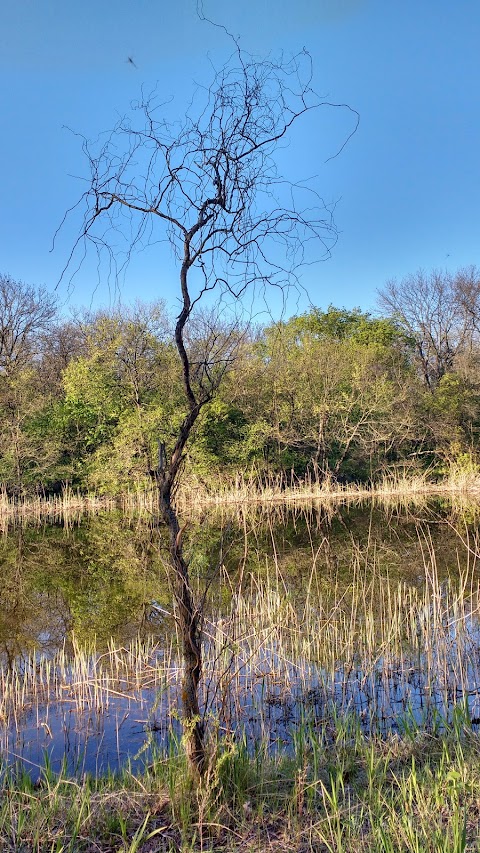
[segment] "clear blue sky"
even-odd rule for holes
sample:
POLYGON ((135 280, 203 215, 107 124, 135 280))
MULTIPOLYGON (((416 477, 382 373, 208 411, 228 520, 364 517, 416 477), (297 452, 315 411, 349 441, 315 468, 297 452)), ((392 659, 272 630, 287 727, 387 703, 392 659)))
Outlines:
MULTIPOLYGON (((307 119, 281 157, 284 173, 295 178, 318 174, 320 191, 328 201, 337 201, 336 220, 340 235, 331 259, 309 271, 304 280, 314 304, 374 308, 376 290, 389 278, 432 267, 453 269, 480 261, 480 4, 475 0, 275 0, 249 2, 204 0, 205 12, 240 37, 242 47, 256 53, 307 48, 313 57, 315 89, 330 101, 350 103, 361 115, 359 130, 338 158, 325 162, 336 151, 352 127, 352 117, 345 111, 324 109, 307 119)), ((0 116, 0 271, 31 283, 55 287, 75 236, 74 222, 64 230, 54 252, 50 252, 53 234, 65 211, 79 198, 87 171, 79 141, 65 126, 92 138, 115 123, 144 86, 174 98, 171 113, 183 114, 195 82, 210 82, 210 58, 218 65, 231 50, 227 39, 196 17, 194 0, 81 0, 3 0, 0 10, 0 116)), ((170 258, 161 250, 144 254, 133 262, 122 286, 122 300, 165 298, 173 304, 177 282, 170 258)), ((106 304, 111 296, 104 282, 98 288, 92 260, 78 274, 70 297, 63 283, 59 292, 74 305, 106 304)))

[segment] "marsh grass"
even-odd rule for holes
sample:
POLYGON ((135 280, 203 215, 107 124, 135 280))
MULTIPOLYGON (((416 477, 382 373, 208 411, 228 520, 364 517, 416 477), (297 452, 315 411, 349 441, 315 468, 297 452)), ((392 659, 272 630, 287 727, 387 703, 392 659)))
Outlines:
POLYGON ((382 502, 405 498, 422 500, 429 496, 453 495, 467 493, 473 498, 480 493, 480 476, 475 470, 453 469, 441 479, 432 479, 427 472, 423 474, 397 470, 378 478, 374 483, 367 485, 356 483, 341 484, 328 474, 319 478, 308 474, 303 479, 287 473, 257 475, 254 471, 251 475, 238 474, 232 481, 217 482, 211 489, 203 483, 192 482, 183 486, 179 494, 179 503, 184 511, 194 507, 260 504, 292 504, 311 501, 330 502, 354 502, 367 499, 382 502))
POLYGON ((77 524, 83 516, 96 515, 102 512, 110 512, 122 506, 122 498, 92 494, 80 494, 66 488, 62 494, 48 497, 43 496, 10 498, 4 491, 0 490, 0 531, 5 532, 13 527, 29 523, 44 524, 50 524, 61 523, 67 527, 71 524, 77 524))
POLYGON ((307 744, 290 756, 272 755, 259 743, 253 756, 245 741, 223 741, 211 750, 207 773, 201 784, 193 785, 181 753, 156 757, 140 776, 125 769, 122 774, 72 780, 62 773, 54 775, 46 764, 36 784, 25 773, 9 771, 3 773, 3 795, 0 805, 0 846, 3 851, 28 851, 34 853, 65 851, 152 853, 160 851, 275 851, 279 853, 339 851, 408 851, 412 853, 462 853, 479 849, 480 769, 480 740, 472 731, 468 716, 458 710, 450 723, 446 722, 442 734, 427 735, 417 727, 403 737, 367 738, 353 717, 335 718, 335 738, 323 738, 321 728, 305 730, 307 744))
MULTIPOLYGON (((423 502, 429 497, 439 496, 456 497, 468 496, 474 502, 480 494, 480 475, 474 470, 453 469, 440 480, 432 480, 428 475, 399 470, 385 475, 374 483, 366 486, 358 483, 341 484, 329 475, 318 478, 308 474, 303 478, 297 478, 294 473, 262 474, 252 471, 249 475, 241 474, 224 481, 216 481, 212 487, 193 476, 179 487, 175 499, 179 513, 195 515, 211 508, 222 509, 230 507, 262 506, 267 508, 278 505, 291 506, 315 502, 328 506, 340 503, 353 503, 368 500, 382 504, 397 502, 423 502)), ((42 497, 9 498, 0 488, 0 531, 5 532, 12 527, 29 523, 61 523, 66 526, 78 524, 83 517, 119 510, 126 516, 141 515, 152 518, 158 517, 158 496, 155 487, 144 482, 133 490, 113 496, 93 493, 87 494, 76 492, 67 487, 61 495, 42 497)))
POLYGON ((117 702, 137 704, 146 720, 145 742, 149 748, 147 767, 134 772, 131 765, 97 779, 85 774, 72 778, 65 767, 55 775, 48 760, 33 774, 19 763, 3 767, 0 809, 0 849, 7 851, 101 851, 224 851, 402 851, 444 853, 479 850, 480 780, 480 660, 478 544, 474 536, 467 541, 468 560, 448 580, 440 579, 435 550, 428 533, 422 533, 418 583, 393 581, 379 564, 374 546, 354 546, 348 575, 323 577, 319 562, 313 558, 300 601, 289 592, 276 551, 260 570, 245 573, 240 587, 225 579, 232 591, 231 604, 204 620, 205 656, 202 704, 209 735, 207 771, 201 783, 194 784, 189 776, 176 719, 178 715, 180 662, 174 635, 168 645, 138 640, 125 649, 112 646, 104 653, 74 643, 48 659, 35 655, 15 663, 2 674, 0 708, 2 731, 21 730, 25 716, 47 726, 51 707, 64 705, 87 717, 111 712, 117 702), (157 725, 169 733, 159 750, 152 735, 157 725))
MULTIPOLYGON (((228 579, 230 602, 204 619, 204 674, 201 703, 207 725, 228 736, 244 731, 253 742, 269 739, 273 749, 290 748, 294 732, 306 723, 321 725, 335 714, 355 714, 367 735, 385 735, 404 726, 409 716, 425 728, 434 728, 439 717, 448 720, 453 708, 463 701, 474 719, 480 719, 480 588, 477 567, 478 543, 469 541, 467 565, 456 567, 456 578, 439 580, 435 550, 427 534, 421 543, 422 563, 417 568, 417 583, 393 580, 379 567, 374 546, 353 546, 349 570, 334 568, 327 579, 323 568, 314 558, 300 598, 289 591, 276 553, 258 570, 246 574, 239 589, 228 579)), ((26 715, 48 728, 49 708, 65 704, 79 716, 84 712, 100 714, 128 703, 150 709, 150 726, 163 729, 178 715, 181 663, 175 631, 167 626, 168 640, 135 640, 126 648, 116 648, 112 642, 104 653, 97 653, 94 642, 81 646, 74 639, 50 657, 35 653, 14 661, 0 671, 0 733, 21 729, 26 715)))
MULTIPOLYGON (((112 643, 104 654, 97 654, 93 643, 90 647, 80 647, 73 638, 71 651, 67 654, 65 646, 49 658, 35 653, 14 661, 7 669, 3 668, 0 673, 0 722, 5 726, 22 726, 22 714, 36 712, 38 718, 50 704, 66 703, 79 712, 87 710, 101 713, 106 710, 115 698, 130 699, 144 688, 160 689, 161 680, 169 670, 168 662, 162 668, 157 665, 158 647, 150 640, 134 640, 128 648, 116 649, 112 643)), ((162 660, 168 655, 168 650, 162 649, 162 660)))

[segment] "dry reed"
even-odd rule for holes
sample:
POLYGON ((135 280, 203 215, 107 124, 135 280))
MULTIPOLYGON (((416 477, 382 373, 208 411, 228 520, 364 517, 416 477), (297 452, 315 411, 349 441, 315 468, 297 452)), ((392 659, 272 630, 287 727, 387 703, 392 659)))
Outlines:
MULTIPOLYGON (((457 583, 439 580, 434 549, 428 539, 423 544, 423 564, 417 568, 426 581, 418 586, 392 582, 381 572, 372 553, 354 549, 348 585, 332 578, 328 588, 321 584, 316 563, 312 566, 301 605, 288 594, 276 559, 267 562, 267 577, 250 574, 234 593, 230 609, 212 616, 204 625, 205 652, 202 703, 207 723, 223 733, 245 731, 253 741, 287 745, 307 719, 312 725, 324 725, 338 716, 355 714, 364 730, 377 735, 396 730, 409 715, 419 724, 432 725, 437 718, 448 719, 456 703, 466 704, 473 718, 480 717, 479 627, 478 620, 480 595, 476 567, 476 549, 467 569, 460 571, 457 583)), ((181 657, 172 640, 168 646, 137 640, 128 649, 111 647, 102 655, 74 644, 71 656, 62 648, 51 659, 35 654, 0 673, 0 724, 4 734, 11 729, 21 730, 26 713, 48 722, 48 707, 64 704, 81 716, 84 711, 101 714, 126 702, 149 714, 153 708, 156 723, 165 730, 179 711, 181 657)))
MULTIPOLYGON (((195 514, 210 508, 220 509, 249 505, 268 507, 280 505, 292 506, 313 501, 326 506, 370 500, 380 503, 396 501, 423 501, 430 496, 467 496, 474 501, 480 494, 480 476, 473 472, 452 471, 451 475, 437 482, 430 481, 427 475, 415 475, 399 472, 385 476, 374 484, 365 486, 357 483, 341 484, 328 475, 320 479, 310 476, 300 479, 293 474, 259 475, 254 472, 248 476, 239 473, 233 480, 221 481, 210 487, 194 478, 180 486, 176 495, 177 508, 182 513, 195 514)), ((78 524, 82 517, 117 510, 128 516, 135 515, 156 516, 158 512, 155 486, 147 486, 113 496, 81 493, 66 489, 60 496, 9 498, 4 491, 0 491, 0 531, 4 532, 11 527, 28 523, 51 523, 78 524)))

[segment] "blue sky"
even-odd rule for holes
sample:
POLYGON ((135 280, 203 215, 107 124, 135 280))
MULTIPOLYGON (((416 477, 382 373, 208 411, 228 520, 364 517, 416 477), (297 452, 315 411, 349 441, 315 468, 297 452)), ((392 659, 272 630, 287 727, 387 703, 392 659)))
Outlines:
MULTIPOLYGON (((281 159, 284 174, 295 179, 315 174, 323 197, 335 204, 339 239, 330 260, 309 269, 302 279, 314 304, 374 309, 376 291, 390 277, 401 277, 420 268, 455 268, 479 263, 480 195, 480 5, 474 0, 422 0, 259 0, 252 2, 204 0, 204 12, 238 36, 243 49, 259 53, 308 49, 313 59, 315 89, 330 102, 347 103, 360 112, 360 128, 339 157, 329 161, 353 127, 348 110, 321 109, 299 125, 281 159)), ((3 0, 0 11, 0 117, 0 270, 14 278, 55 288, 76 235, 74 218, 67 223, 52 253, 52 237, 66 209, 79 198, 87 172, 76 131, 90 138, 112 127, 143 87, 173 99, 170 115, 183 115, 196 83, 211 81, 211 62, 220 65, 232 48, 221 32, 196 18, 194 0, 109 0, 83 0, 82 4, 59 0, 3 0)), ((160 247, 134 259, 121 286, 121 300, 164 298, 175 306, 176 277, 171 255, 160 247)), ((65 305, 101 306, 118 296, 103 277, 98 287, 94 259, 89 259, 69 287, 68 278, 58 288, 65 305)), ((306 308, 305 298, 289 312, 306 308)))

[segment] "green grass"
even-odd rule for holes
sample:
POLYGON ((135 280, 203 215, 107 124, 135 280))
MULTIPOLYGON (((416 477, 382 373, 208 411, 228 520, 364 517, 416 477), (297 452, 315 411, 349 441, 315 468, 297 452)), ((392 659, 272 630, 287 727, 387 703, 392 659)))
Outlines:
POLYGON ((434 737, 411 727, 406 735, 367 739, 353 718, 330 720, 328 737, 320 730, 306 727, 292 754, 269 757, 265 743, 249 754, 245 742, 222 741, 212 748, 207 774, 200 785, 191 782, 181 751, 155 760, 138 778, 126 769, 121 775, 75 781, 44 768, 36 784, 23 772, 4 771, 0 809, 0 849, 5 852, 62 853, 68 851, 150 853, 157 851, 292 851, 372 851, 424 853, 457 853, 480 850, 480 738, 470 727, 468 716, 457 710, 453 722, 434 737))

